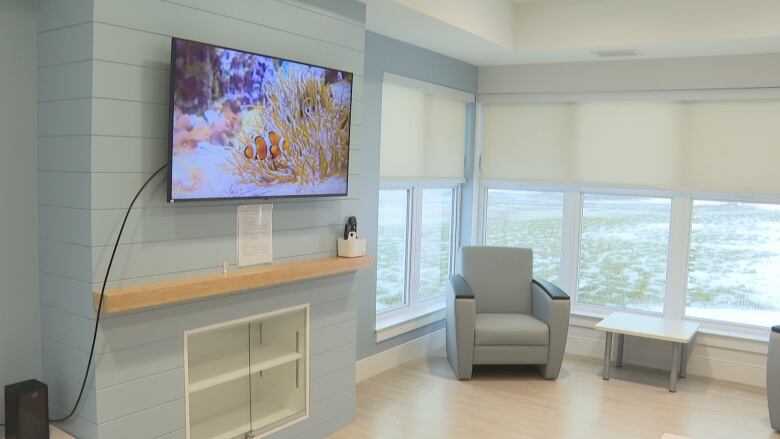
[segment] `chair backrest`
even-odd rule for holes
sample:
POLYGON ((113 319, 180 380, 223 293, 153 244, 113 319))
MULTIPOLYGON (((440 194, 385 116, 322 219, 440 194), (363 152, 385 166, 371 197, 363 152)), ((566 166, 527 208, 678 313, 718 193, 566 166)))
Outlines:
POLYGON ((524 248, 497 247, 465 246, 461 249, 460 262, 462 275, 473 291, 476 303, 476 312, 481 313, 515 313, 532 314, 532 250, 524 248))

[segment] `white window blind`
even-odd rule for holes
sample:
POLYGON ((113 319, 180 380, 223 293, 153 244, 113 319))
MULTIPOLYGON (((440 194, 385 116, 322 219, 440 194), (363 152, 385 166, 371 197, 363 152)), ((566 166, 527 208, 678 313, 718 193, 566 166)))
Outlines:
POLYGON ((380 176, 384 179, 406 178, 425 179, 435 178, 464 179, 464 159, 466 139, 467 102, 473 102, 474 96, 457 90, 385 73, 382 91, 381 135, 380 154, 380 176))
POLYGON ((776 164, 780 162, 780 100, 663 100, 655 99, 541 103, 487 103, 484 107, 484 138, 482 162, 482 174, 485 178, 535 180, 582 184, 612 184, 680 188, 711 191, 730 191, 756 193, 777 193, 780 189, 780 179, 776 174, 776 164))

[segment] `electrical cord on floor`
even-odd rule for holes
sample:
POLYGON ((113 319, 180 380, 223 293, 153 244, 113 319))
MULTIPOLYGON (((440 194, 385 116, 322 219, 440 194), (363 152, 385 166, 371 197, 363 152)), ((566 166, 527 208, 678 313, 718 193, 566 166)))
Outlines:
POLYGON ((117 249, 128 218, 134 204, 145 188, 152 180, 156 176, 167 167, 167 163, 155 171, 144 183, 138 190, 125 212, 125 215, 115 241, 102 284, 97 310, 93 336, 87 365, 80 391, 71 411, 67 416, 57 419, 50 419, 49 422, 62 422, 67 420, 75 414, 84 392, 93 358, 99 324, 106 286, 117 249))

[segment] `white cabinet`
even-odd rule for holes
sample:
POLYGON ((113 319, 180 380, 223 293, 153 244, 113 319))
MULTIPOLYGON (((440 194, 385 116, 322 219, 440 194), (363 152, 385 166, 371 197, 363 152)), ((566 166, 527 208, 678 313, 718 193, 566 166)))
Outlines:
POLYGON ((309 304, 197 329, 185 333, 185 374, 187 433, 188 439, 227 439, 260 437, 308 418, 308 360, 309 304))

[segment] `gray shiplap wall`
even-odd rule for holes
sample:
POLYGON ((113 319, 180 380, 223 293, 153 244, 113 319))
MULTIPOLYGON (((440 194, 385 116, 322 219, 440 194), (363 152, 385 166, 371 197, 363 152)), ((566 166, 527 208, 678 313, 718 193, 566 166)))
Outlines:
MULTIPOLYGON (((91 289, 99 287, 125 207, 144 180, 167 159, 167 110, 171 35, 348 70, 355 73, 352 130, 350 182, 358 182, 361 172, 363 65, 365 5, 349 0, 325 4, 287 0, 234 0, 218 2, 203 0, 79 0, 67 6, 53 0, 41 2, 39 49, 40 90, 39 117, 47 123, 39 130, 40 150, 52 155, 40 163, 39 183, 50 189, 41 192, 41 282, 45 377, 56 385, 52 409, 66 408, 75 396, 87 356, 94 317, 90 307, 91 289)), ((354 274, 109 317, 100 322, 93 378, 76 422, 65 427, 83 438, 184 438, 183 331, 305 302, 312 303, 311 364, 311 418, 273 436, 278 438, 319 437, 352 421, 355 414, 354 391, 357 287, 354 274)), ((235 202, 165 203, 165 178, 158 178, 138 201, 129 221, 110 278, 110 287, 220 271, 224 262, 235 270, 235 202)), ((274 252, 276 261, 335 255, 335 239, 346 217, 356 214, 361 202, 359 184, 352 183, 347 198, 276 202, 274 206, 274 252)))
MULTIPOLYGON (((90 243, 83 239, 90 234, 89 210, 91 193, 90 182, 91 87, 92 9, 91 0, 64 2, 53 0, 39 0, 37 21, 38 109, 38 195, 39 230, 38 250, 43 379, 49 386, 50 416, 59 418, 69 412, 79 390, 90 347, 81 347, 82 342, 91 338, 94 315, 90 312, 91 266, 90 243), (69 339, 62 334, 73 334, 69 339)), ((96 436, 94 378, 91 374, 83 402, 77 415, 66 428, 79 437, 92 438, 96 436)))
MULTIPOLYGON (((0 103, 0 281, 0 382, 1 386, 28 379, 41 378, 41 350, 37 270, 37 215, 36 154, 35 143, 36 131, 35 36, 36 32, 35 5, 25 0, 0 1, 0 103)), ((5 422, 4 401, 0 397, 0 423, 5 422)), ((0 438, 4 430, 0 426, 0 438)))

